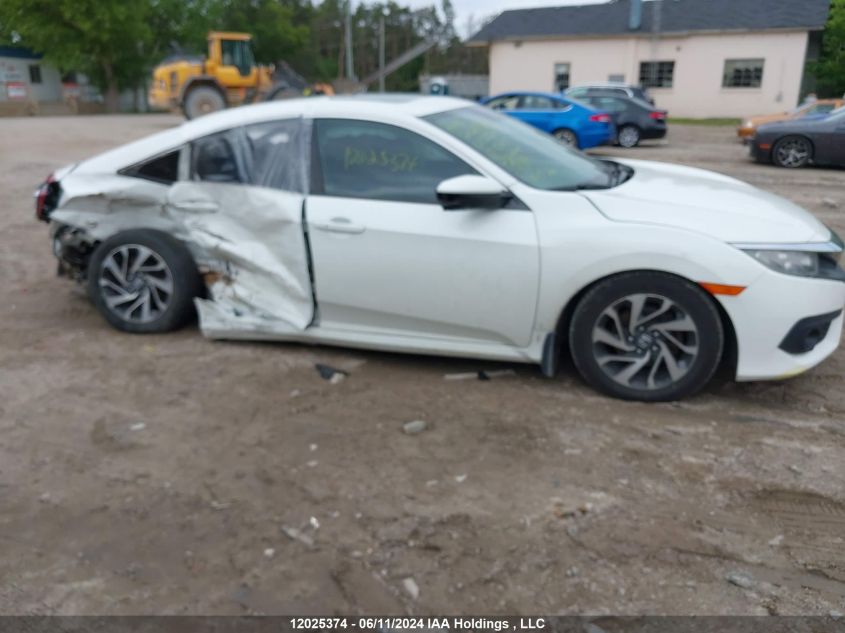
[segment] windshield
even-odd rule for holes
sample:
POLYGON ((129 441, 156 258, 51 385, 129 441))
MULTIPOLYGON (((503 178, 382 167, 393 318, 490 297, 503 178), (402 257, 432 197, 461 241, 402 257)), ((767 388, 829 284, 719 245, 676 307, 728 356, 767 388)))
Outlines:
POLYGON ((594 159, 564 145, 551 136, 508 116, 485 108, 472 106, 438 113, 424 117, 429 122, 465 143, 525 184, 542 190, 569 190, 603 188, 612 187, 630 177, 632 170, 616 163, 594 159))
POLYGON ((845 115, 845 106, 843 106, 836 109, 829 113, 829 118, 833 118, 842 117, 845 115))

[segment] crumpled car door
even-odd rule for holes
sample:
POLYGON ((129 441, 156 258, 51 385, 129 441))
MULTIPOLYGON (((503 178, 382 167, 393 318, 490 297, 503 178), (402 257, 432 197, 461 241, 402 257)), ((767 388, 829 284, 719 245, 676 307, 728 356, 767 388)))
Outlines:
POLYGON ((249 338, 261 333, 281 335, 300 332, 311 324, 315 310, 309 270, 308 248, 302 225, 302 214, 307 180, 308 146, 301 118, 249 126, 209 136, 192 144, 190 155, 190 179, 176 183, 169 189, 166 210, 183 228, 188 243, 205 269, 209 298, 196 300, 202 333, 213 338, 249 338))

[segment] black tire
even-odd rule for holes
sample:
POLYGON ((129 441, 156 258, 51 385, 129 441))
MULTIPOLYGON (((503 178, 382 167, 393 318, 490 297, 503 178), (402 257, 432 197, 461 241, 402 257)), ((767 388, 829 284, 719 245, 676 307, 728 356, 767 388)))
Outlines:
POLYGON ((570 349, 575 366, 586 382, 603 393, 626 400, 657 401, 677 400, 695 394, 710 381, 719 366, 725 343, 724 329, 718 311, 711 298, 699 286, 681 278, 663 272, 639 271, 616 275, 599 282, 586 293, 575 308, 568 333, 570 349), (630 328, 634 304, 629 298, 647 296, 638 313, 644 317, 634 323, 649 323, 644 327, 630 328), (618 332, 614 339, 631 348, 624 351, 622 346, 606 344, 607 333, 618 332), (624 308, 628 305, 628 320, 625 324, 624 308), (628 377, 635 366, 642 367, 628 377), (664 354, 673 354, 670 360, 664 354), (665 312, 659 312, 668 305, 665 312))
POLYGON ((772 150, 772 162, 779 167, 792 168, 798 168, 807 166, 813 158, 813 146, 810 140, 805 137, 796 135, 783 137, 776 142, 772 150))
POLYGON ((617 144, 621 146, 621 147, 630 148, 637 146, 641 139, 641 131, 636 125, 626 124, 619 129, 617 135, 617 144))
POLYGON ((168 234, 148 229, 135 229, 119 233, 100 243, 92 254, 87 267, 88 294, 104 318, 116 329, 132 333, 160 333, 176 330, 188 323, 195 315, 193 299, 202 294, 203 284, 195 263, 186 246, 168 234), (142 304, 127 316, 122 314, 129 311, 139 299, 142 303, 146 295, 149 313, 145 315, 142 304), (121 279, 112 272, 125 260, 129 274, 123 274, 121 279), (141 260, 141 269, 133 274, 132 265, 141 260), (112 308, 108 303, 123 300, 112 308), (161 289, 169 285, 170 293, 161 289), (144 255, 147 251, 151 254, 144 259, 144 255), (142 265, 146 262, 148 271, 142 265), (163 268, 157 269, 163 262, 163 268))
POLYGON ((184 96, 183 109, 186 118, 190 120, 218 111, 225 109, 226 103, 224 98, 220 91, 213 87, 205 85, 189 88, 188 94, 184 96))
POLYGON ((564 144, 579 150, 580 146, 577 136, 574 131, 567 128, 560 128, 552 132, 552 134, 556 139, 564 144))

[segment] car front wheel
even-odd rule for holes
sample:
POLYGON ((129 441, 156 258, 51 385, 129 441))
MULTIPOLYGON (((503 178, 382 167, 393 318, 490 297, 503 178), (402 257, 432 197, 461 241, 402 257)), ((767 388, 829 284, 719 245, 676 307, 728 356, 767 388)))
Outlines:
POLYGON ((772 156, 773 162, 780 167, 793 168, 803 167, 807 165, 812 157, 812 146, 809 140, 803 137, 796 136, 782 138, 776 143, 773 149, 772 156))
POLYGON ((707 384, 718 368, 724 345, 724 330, 719 314, 710 297, 697 285, 670 274, 644 271, 620 274, 600 282, 588 291, 576 307, 570 326, 569 337, 570 349, 575 365, 583 377, 591 386, 612 396, 630 400, 659 401, 677 400, 695 393, 707 384))
POLYGON ((92 254, 87 269, 89 295, 100 312, 111 325, 120 330, 135 333, 158 333, 178 329, 194 316, 193 299, 201 293, 202 282, 193 259, 185 246, 169 235, 156 231, 140 229, 122 232, 102 242, 92 254))

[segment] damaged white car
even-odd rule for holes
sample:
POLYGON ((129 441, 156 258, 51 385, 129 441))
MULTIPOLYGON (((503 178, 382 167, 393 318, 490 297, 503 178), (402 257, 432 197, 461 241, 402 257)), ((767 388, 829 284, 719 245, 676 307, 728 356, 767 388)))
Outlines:
POLYGON ((276 102, 224 111, 132 143, 54 173, 37 192, 37 217, 48 222, 61 271, 87 284, 93 302, 111 325, 128 332, 162 332, 182 326, 197 312, 202 333, 212 338, 304 341, 396 351, 461 356, 540 364, 545 375, 552 375, 566 352, 589 384, 616 397, 646 400, 676 399, 699 391, 723 365, 740 381, 792 376, 819 363, 838 347, 843 321, 845 274, 839 265, 843 243, 826 227, 796 205, 731 178, 692 168, 633 160, 598 160, 584 155, 511 118, 454 98, 361 96, 276 102))

